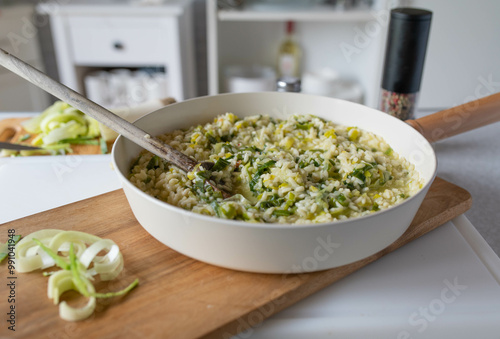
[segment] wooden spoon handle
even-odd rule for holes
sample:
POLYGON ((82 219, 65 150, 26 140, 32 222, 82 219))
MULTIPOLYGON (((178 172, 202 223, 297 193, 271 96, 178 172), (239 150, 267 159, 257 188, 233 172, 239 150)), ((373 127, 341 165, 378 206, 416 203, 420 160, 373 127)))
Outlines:
POLYGON ((484 126, 495 122, 500 121, 500 92, 492 95, 476 100, 414 120, 406 120, 406 122, 418 131, 430 142, 434 142, 440 140, 484 126))
POLYGON ((6 68, 27 80, 35 85, 83 112, 93 118, 147 150, 173 164, 185 172, 191 171, 198 162, 195 160, 165 144, 158 139, 151 136, 141 129, 95 103, 73 90, 54 80, 42 72, 5 51, 0 48, 0 65, 6 68))

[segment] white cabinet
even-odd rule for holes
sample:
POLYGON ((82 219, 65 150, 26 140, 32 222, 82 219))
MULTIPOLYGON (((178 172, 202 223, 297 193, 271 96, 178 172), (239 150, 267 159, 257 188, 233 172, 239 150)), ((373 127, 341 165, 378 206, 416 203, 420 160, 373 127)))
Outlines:
POLYGON ((165 63, 170 49, 164 40, 165 34, 162 32, 175 30, 176 19, 172 18, 163 18, 159 20, 150 20, 146 18, 132 18, 128 17, 114 18, 79 16, 74 16, 69 23, 69 36, 72 42, 71 49, 75 63, 82 65, 115 65, 122 66, 138 64, 153 65, 160 65, 165 63))
POLYGON ((207 0, 209 94, 215 94, 224 91, 224 68, 229 65, 238 64, 258 64, 276 67, 278 48, 285 34, 285 21, 290 20, 296 21, 296 37, 303 51, 303 71, 315 72, 325 68, 333 69, 344 79, 354 80, 361 84, 365 93, 365 104, 375 107, 378 99, 389 12, 386 7, 395 5, 394 1, 378 0, 371 9, 336 10, 330 5, 316 5, 309 8, 295 9, 286 4, 282 4, 283 9, 263 10, 256 10, 248 7, 237 10, 217 9, 217 0, 207 0))
POLYGON ((94 71, 121 68, 137 69, 144 68, 160 68, 165 74, 168 91, 163 96, 170 96, 179 101, 195 96, 195 79, 191 8, 190 1, 171 1, 165 4, 153 5, 141 5, 137 3, 121 3, 113 2, 96 5, 75 4, 61 5, 56 7, 42 4, 37 7, 39 11, 50 15, 52 31, 60 79, 66 85, 80 92, 84 92, 84 76, 94 71))

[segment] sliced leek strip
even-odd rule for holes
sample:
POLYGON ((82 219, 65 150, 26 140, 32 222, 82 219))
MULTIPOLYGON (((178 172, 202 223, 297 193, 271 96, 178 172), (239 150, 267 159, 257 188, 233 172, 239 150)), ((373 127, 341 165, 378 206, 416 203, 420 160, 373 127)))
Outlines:
POLYGON ((112 240, 106 239, 101 239, 88 247, 79 257, 80 262, 82 263, 85 268, 88 268, 91 262, 96 258, 97 254, 103 250, 107 250, 108 254, 105 256, 97 258, 101 261, 104 260, 109 254, 111 252, 111 248, 115 248, 119 251, 118 247, 112 240))
POLYGON ((60 280, 58 285, 53 289, 53 300, 55 305, 58 305, 60 302, 60 298, 63 293, 69 290, 74 290, 74 284, 72 278, 73 277, 67 277, 65 278, 60 280))
POLYGON ((45 252, 35 243, 35 246, 29 248, 26 252, 26 258, 32 257, 37 255, 40 256, 41 263, 41 267, 38 268, 42 269, 53 266, 55 263, 53 259, 45 252))
POLYGON ((42 250, 53 259, 54 263, 58 266, 63 269, 69 269, 70 265, 65 258, 62 257, 57 255, 57 251, 53 251, 48 247, 46 246, 37 239, 33 239, 33 240, 40 248, 42 250))
POLYGON ((39 239, 42 243, 47 244, 52 237, 64 231, 53 229, 46 229, 34 232, 26 236, 16 244, 15 252, 17 264, 16 267, 17 272, 21 273, 28 272, 38 269, 45 268, 52 266, 54 263, 49 260, 47 255, 40 253, 44 251, 39 251, 39 247, 33 240, 34 238, 39 239))
POLYGON ((40 246, 34 246, 29 248, 25 251, 25 255, 28 257, 32 256, 37 255, 37 254, 39 247, 40 246))
POLYGON ((111 262, 98 263, 94 263, 94 266, 96 273, 101 274, 110 272, 116 269, 120 264, 120 262, 123 262, 123 259, 121 253, 119 253, 115 260, 111 262))
MULTIPOLYGON (((86 242, 81 241, 79 242, 72 242, 76 251, 76 254, 78 258, 84 251, 85 251, 87 247, 85 243, 86 242)), ((63 256, 67 256, 69 255, 69 251, 70 243, 63 243, 60 247, 58 251, 59 253, 60 251, 63 256)))
MULTIPOLYGON (((106 270, 113 271, 119 264, 117 261, 119 249, 115 243, 108 239, 102 239, 96 236, 84 232, 74 231, 66 231, 49 229, 34 232, 21 240, 16 247, 16 256, 19 260, 18 269, 19 273, 29 272, 38 269, 44 269, 52 266, 56 263, 54 259, 36 243, 33 239, 37 239, 55 253, 61 252, 67 257, 70 243, 73 243, 78 259, 90 248, 92 252, 99 249, 93 256, 88 252, 83 259, 87 268, 93 260, 96 263, 103 263, 97 271, 93 270, 94 274, 107 273, 106 270), (108 254, 104 256, 97 256, 97 253, 104 249, 108 250, 108 254), (94 243, 103 241, 98 246, 92 247, 94 243), (87 258, 91 255, 90 263, 87 258), (86 243, 90 245, 87 249, 86 243)), ((61 257, 63 260, 68 261, 67 258, 61 257)), ((112 275, 117 276, 116 272, 112 275)))
MULTIPOLYGON (((59 305, 59 314, 62 319, 69 321, 77 321, 85 319, 92 315, 95 309, 96 305, 96 297, 90 296, 86 305, 79 308, 75 308, 68 305, 66 301, 62 301, 59 305)), ((85 285, 89 294, 95 294, 95 289, 93 285, 89 280, 82 276, 81 278, 85 285)), ((79 291, 78 290, 75 285, 74 279, 71 279, 71 287, 66 290, 72 289, 79 291)), ((62 294, 65 290, 63 291, 62 289, 58 291, 62 294)))
POLYGON ((120 253, 118 246, 115 243, 114 247, 113 245, 107 254, 106 254, 104 259, 110 260, 108 261, 110 262, 114 262, 120 253))
POLYGON ((108 239, 102 239, 89 246, 79 259, 84 268, 88 268, 91 262, 94 261, 94 267, 88 271, 91 275, 99 274, 102 281, 104 281, 113 279, 120 274, 123 268, 123 258, 117 245, 112 241, 108 239), (108 250, 107 254, 101 257, 96 256, 101 250, 108 250))
MULTIPOLYGON (((49 277, 48 284, 47 294, 49 299, 54 299, 54 304, 59 304, 59 298, 62 293, 67 290, 72 289, 72 287, 65 288, 67 285, 67 280, 72 281, 72 275, 71 271, 65 270, 61 270, 56 272, 49 277)), ((74 285, 71 281, 70 286, 74 285)))
POLYGON ((43 269, 54 266, 55 264, 55 262, 53 258, 51 257, 44 251, 39 247, 37 249, 37 253, 41 259, 42 261, 42 265, 39 269, 43 269))
POLYGON ((44 229, 42 230, 36 231, 24 237, 18 242, 17 247, 21 247, 25 244, 28 243, 34 238, 41 240, 48 238, 52 238, 53 237, 59 233, 64 232, 63 230, 53 229, 44 229))
MULTIPOLYGON (((61 270, 52 275, 49 279, 48 288, 48 297, 54 300, 54 304, 59 304, 59 314, 62 319, 70 321, 75 321, 82 320, 89 317, 94 312, 96 305, 96 298, 92 296, 89 299, 86 305, 80 308, 75 308, 70 306, 64 301, 59 303, 60 296, 65 292, 71 290, 77 290, 73 278, 72 272, 67 270, 61 270)), ((87 291, 92 294, 96 293, 94 287, 87 279, 83 278, 87 291)))
POLYGON ((84 232, 74 231, 66 231, 58 234, 53 237, 50 242, 49 246, 53 251, 58 252, 61 247, 64 243, 81 243, 92 244, 102 239, 101 238, 84 232))
POLYGON ((19 272, 27 272, 56 265, 63 269, 56 272, 44 272, 45 276, 49 275, 47 292, 49 299, 53 299, 54 303, 59 305, 59 314, 62 319, 70 321, 76 321, 86 319, 94 312, 96 305, 96 298, 107 298, 124 295, 139 284, 137 279, 124 289, 116 292, 97 293, 91 281, 94 275, 99 275, 102 281, 115 279, 122 271, 124 264, 123 257, 116 243, 109 239, 103 239, 87 233, 75 231, 43 230, 30 234, 17 244, 16 251, 21 264, 19 272), (78 308, 71 307, 64 301, 60 302, 60 295, 69 290, 74 290, 89 299, 85 306, 78 308), (107 251, 105 255, 97 256, 102 251, 107 251))
POLYGON ((89 297, 88 303, 84 306, 80 308, 74 308, 70 306, 64 301, 60 303, 59 308, 59 314, 62 319, 69 321, 76 321, 83 320, 87 318, 92 315, 95 309, 96 305, 96 297, 89 297))
POLYGON ((134 281, 125 288, 121 290, 116 292, 100 293, 91 293, 90 295, 95 297, 98 298, 108 298, 125 295, 126 294, 131 290, 135 288, 139 283, 139 279, 135 279, 134 281))
POLYGON ((12 248, 15 248, 15 243, 16 245, 19 241, 21 237, 21 235, 10 235, 9 233, 9 238, 5 243, 1 243, 0 246, 0 263, 5 259, 9 257, 9 253, 12 248))
POLYGON ((120 252, 119 257, 118 264, 112 271, 99 273, 102 281, 107 281, 112 280, 118 276, 121 272, 123 270, 124 264, 123 258, 120 252))
POLYGON ((102 273, 106 273, 110 271, 112 271, 118 266, 120 261, 123 261, 122 255, 118 252, 113 261, 108 260, 107 258, 101 262, 95 262, 94 265, 95 271, 100 274, 102 273))

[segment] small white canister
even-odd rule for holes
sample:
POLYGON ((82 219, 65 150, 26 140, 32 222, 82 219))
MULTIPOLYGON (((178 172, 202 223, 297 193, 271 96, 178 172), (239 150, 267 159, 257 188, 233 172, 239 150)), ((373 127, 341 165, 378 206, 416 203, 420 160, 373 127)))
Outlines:
POLYGON ((239 65, 235 65, 233 66, 229 66, 225 69, 226 87, 227 92, 237 93, 246 92, 251 92, 274 91, 276 82, 276 72, 272 67, 256 65, 247 66, 239 65))
POLYGON ((303 93, 327 96, 362 104, 364 100, 364 93, 360 84, 355 81, 342 78, 332 69, 327 68, 319 71, 311 72, 304 72, 302 80, 302 91, 303 93))

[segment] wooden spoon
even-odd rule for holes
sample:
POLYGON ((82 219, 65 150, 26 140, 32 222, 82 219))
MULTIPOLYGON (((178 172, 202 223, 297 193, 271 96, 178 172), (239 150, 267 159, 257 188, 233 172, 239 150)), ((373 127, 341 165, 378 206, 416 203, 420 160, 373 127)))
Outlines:
MULTIPOLYGON (((208 170, 213 166, 212 162, 199 162, 166 144, 139 128, 66 86, 56 81, 40 71, 2 49, 0 49, 0 65, 6 68, 40 88, 78 109, 91 117, 152 153, 164 159, 187 173, 191 171, 198 165, 208 170)), ((214 189, 221 192, 224 198, 230 197, 231 194, 221 189, 217 188, 215 183, 211 180, 207 180, 214 189)))

